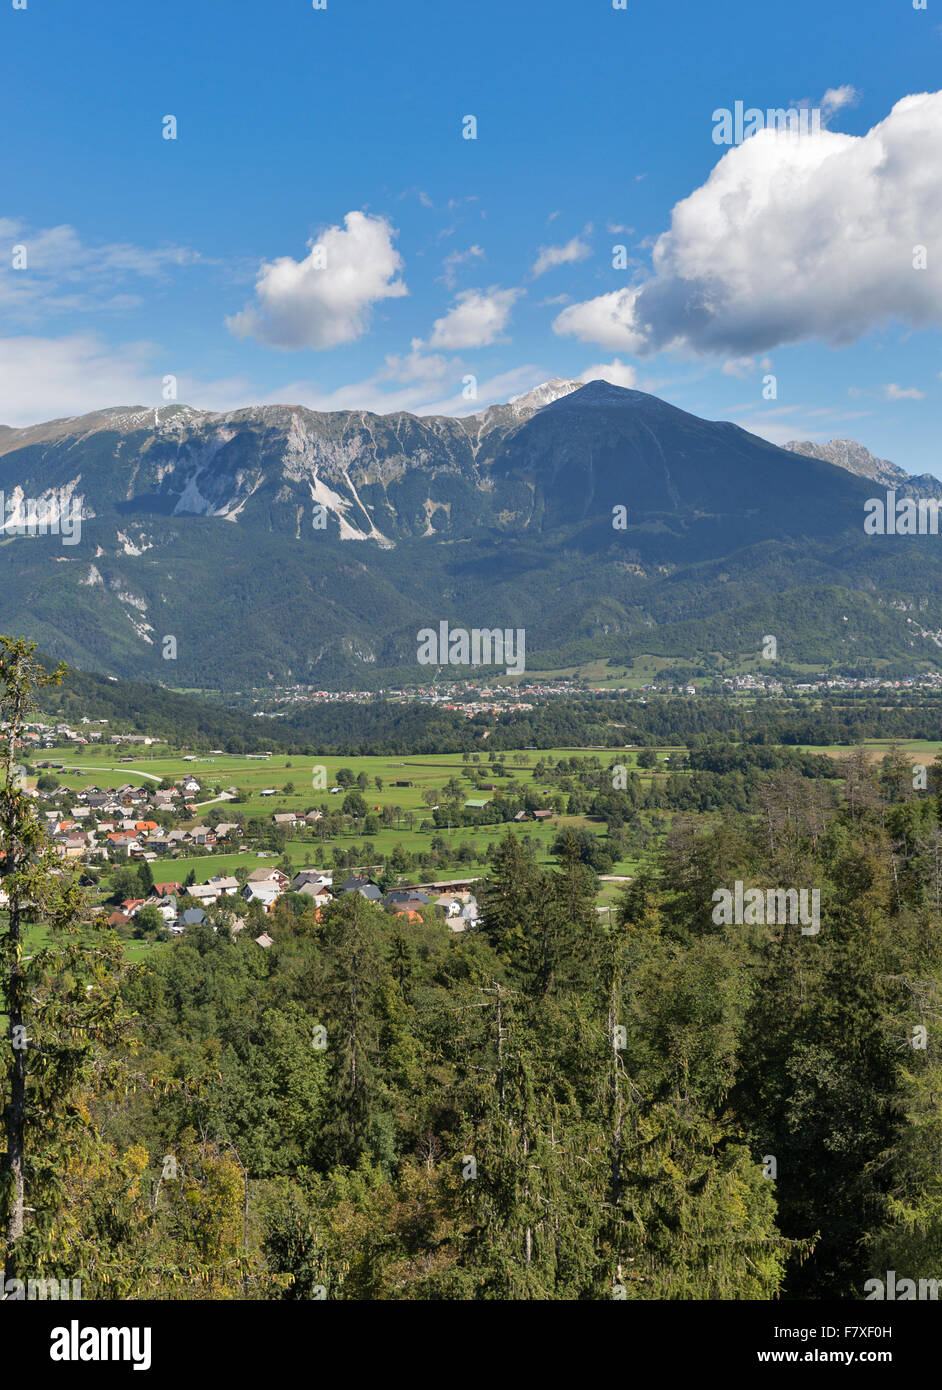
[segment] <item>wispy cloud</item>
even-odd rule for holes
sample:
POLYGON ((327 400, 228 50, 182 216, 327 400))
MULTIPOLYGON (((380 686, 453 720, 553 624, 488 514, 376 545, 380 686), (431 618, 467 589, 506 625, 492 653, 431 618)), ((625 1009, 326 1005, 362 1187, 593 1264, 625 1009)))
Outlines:
POLYGON ((890 402, 906 400, 921 400, 925 398, 925 392, 915 387, 904 387, 896 383, 888 383, 875 388, 866 388, 852 387, 848 388, 848 395, 853 398, 874 397, 890 402))
POLYGON ((454 288, 457 282, 456 271, 458 267, 468 264, 477 260, 487 260, 484 251, 479 245, 475 244, 463 251, 453 251, 442 261, 444 273, 439 279, 450 289, 454 288))
POLYGON ((769 357, 764 357, 760 359, 750 356, 746 356, 727 360, 721 368, 724 375, 732 376, 742 379, 754 374, 759 370, 767 371, 771 369, 773 363, 769 357))
POLYGON ((536 260, 531 270, 532 277, 537 278, 550 270, 566 264, 576 263, 587 259, 592 253, 591 248, 583 238, 591 232, 591 225, 580 235, 575 236, 563 245, 540 247, 536 260))
POLYGON ((146 341, 125 342, 112 346, 94 334, 74 334, 58 338, 24 335, 0 339, 0 423, 23 426, 54 418, 82 415, 112 406, 163 406, 162 387, 165 373, 178 374, 178 400, 207 408, 228 409, 251 400, 251 385, 244 377, 202 383, 186 375, 156 344, 146 341))
POLYGON ((178 245, 143 247, 124 242, 86 242, 70 224, 40 230, 16 219, 0 218, 0 308, 6 321, 31 326, 58 315, 97 312, 118 313, 135 308, 143 302, 141 291, 147 284, 166 278, 173 272, 200 262, 211 265, 197 251, 178 245))

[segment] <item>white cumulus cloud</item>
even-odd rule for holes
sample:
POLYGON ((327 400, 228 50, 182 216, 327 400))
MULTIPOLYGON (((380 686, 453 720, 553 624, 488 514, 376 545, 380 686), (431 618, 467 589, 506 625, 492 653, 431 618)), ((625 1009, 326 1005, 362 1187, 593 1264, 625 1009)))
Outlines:
POLYGON ((942 138, 942 92, 905 96, 870 132, 858 137, 822 129, 817 135, 764 129, 723 155, 706 182, 673 208, 671 228, 659 237, 652 252, 653 275, 641 282, 565 308, 554 320, 554 331, 613 350, 644 354, 672 347, 745 356, 814 337, 837 346, 850 343, 870 330, 896 320, 917 328, 942 323, 942 256, 932 254, 942 241, 942 184, 937 175, 937 154, 942 138), (917 269, 919 247, 928 248, 927 269, 917 269))
POLYGON ((236 337, 254 337, 274 347, 289 350, 330 348, 354 341, 367 331, 372 305, 384 299, 400 297, 408 293, 405 283, 397 277, 404 264, 392 241, 396 232, 384 218, 351 210, 344 219, 344 228, 333 226, 309 244, 309 254, 299 262, 288 256, 261 265, 252 302, 225 322, 236 337))
POLYGON ((836 88, 829 88, 824 94, 820 103, 821 115, 826 119, 846 106, 854 105, 859 101, 860 93, 849 83, 836 88))
POLYGON ((607 349, 641 353, 649 349, 646 336, 635 320, 635 304, 641 292, 640 287, 626 287, 613 292, 571 305, 563 310, 552 323, 554 332, 562 336, 571 335, 585 342, 591 342, 607 349))
POLYGON ((507 324, 513 305, 523 292, 518 289, 501 289, 495 286, 485 291, 470 289, 457 294, 455 305, 441 318, 434 322, 430 343, 431 348, 455 350, 488 346, 496 341, 507 324))

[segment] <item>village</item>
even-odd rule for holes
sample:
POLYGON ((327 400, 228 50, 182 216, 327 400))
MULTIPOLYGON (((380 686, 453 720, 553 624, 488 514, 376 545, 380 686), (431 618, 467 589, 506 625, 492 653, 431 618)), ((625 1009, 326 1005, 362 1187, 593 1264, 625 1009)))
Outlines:
MULTIPOLYGON (((238 868, 234 873, 213 875, 205 882, 197 884, 193 868, 184 882, 160 874, 159 864, 217 852, 272 857, 277 851, 254 849, 243 819, 168 828, 171 821, 193 819, 201 807, 193 800, 204 790, 199 779, 186 773, 168 786, 144 787, 127 782, 117 786, 84 785, 78 791, 47 775, 41 763, 42 787, 25 787, 38 802, 48 841, 58 856, 86 871, 88 886, 98 881, 94 870, 114 866, 142 867, 152 890, 142 896, 128 896, 112 908, 92 906, 89 916, 104 918, 107 926, 121 930, 144 921, 166 938, 182 934, 188 927, 224 924, 235 935, 270 915, 285 893, 312 900, 319 909, 342 894, 356 893, 397 915, 416 920, 420 908, 436 907, 454 932, 462 932, 477 921, 477 904, 472 892, 473 877, 387 887, 381 866, 337 878, 332 872, 305 867, 292 875, 280 867, 238 868), (48 810, 43 803, 57 803, 48 810)), ((274 812, 269 817, 273 829, 298 834, 324 818, 321 809, 306 813, 274 812)), ((214 799, 220 802, 236 799, 239 790, 234 785, 214 799)), ((272 937, 265 930, 253 938, 262 948, 272 945, 272 937)), ((261 788, 259 796, 276 796, 277 788, 261 788)), ((0 907, 7 905, 0 883, 0 907)))
MULTIPOLYGON (((127 899, 105 919, 109 927, 127 927, 144 910, 151 909, 159 915, 170 937, 181 935, 189 927, 218 924, 207 910, 218 906, 224 909, 223 923, 234 936, 245 930, 248 923, 239 911, 255 905, 263 914, 271 914, 282 895, 293 892, 316 903, 315 921, 320 921, 320 908, 344 894, 354 893, 389 910, 392 915, 414 921, 421 919, 420 908, 434 906, 441 911, 453 932, 461 932, 476 924, 479 908, 471 890, 473 881, 406 886, 385 892, 373 878, 353 874, 335 888, 333 875, 316 870, 302 869, 291 879, 279 868, 260 868, 249 873, 243 884, 236 876, 213 876, 205 884, 185 886, 176 881, 154 883, 152 894, 145 898, 127 899), (196 905, 185 906, 186 899, 196 905)), ((274 938, 265 930, 252 939, 264 949, 274 944, 274 938)))
MULTIPOLYGON (((264 753, 228 755, 223 750, 173 751, 150 735, 110 732, 105 721, 82 718, 71 724, 35 720, 26 725, 17 744, 18 780, 34 802, 50 848, 87 889, 86 920, 100 922, 136 947, 150 946, 205 926, 249 935, 263 949, 273 944, 272 924, 284 899, 298 912, 313 902, 315 922, 326 904, 353 892, 398 918, 439 920, 457 934, 474 927, 479 913, 473 886, 485 870, 487 850, 478 837, 506 820, 526 831, 527 822, 545 850, 564 802, 558 794, 524 790, 497 759, 485 767, 434 764, 410 776, 388 776, 407 764, 358 759, 388 778, 335 767, 316 764, 307 794, 291 780, 291 761, 264 753), (429 848, 401 854, 398 839, 429 848), (466 826, 470 843, 456 840, 466 826), (357 830, 369 839, 356 845, 357 830), (521 795, 511 808, 504 800, 521 795)), ((0 880, 0 909, 7 906, 0 880)))

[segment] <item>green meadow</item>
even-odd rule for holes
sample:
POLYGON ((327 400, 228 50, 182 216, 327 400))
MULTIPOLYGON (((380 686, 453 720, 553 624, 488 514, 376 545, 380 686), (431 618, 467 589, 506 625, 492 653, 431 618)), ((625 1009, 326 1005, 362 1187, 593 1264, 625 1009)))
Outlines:
MULTIPOLYGON (((369 846, 375 854, 389 855, 398 844, 409 854, 428 850, 433 835, 450 847, 471 846, 475 859, 432 871, 430 878, 446 878, 485 870, 488 847, 505 834, 505 824, 497 822, 483 826, 419 829, 433 817, 424 793, 439 792, 453 776, 462 780, 465 799, 493 797, 494 791, 478 788, 469 773, 475 767, 484 782, 505 789, 513 783, 549 797, 555 788, 533 777, 536 763, 575 758, 579 763, 596 756, 603 766, 616 761, 636 771, 636 750, 555 749, 501 754, 505 775, 492 774, 486 754, 467 764, 460 753, 406 757, 366 756, 305 759, 279 754, 266 759, 220 754, 184 759, 183 755, 138 756, 129 762, 123 749, 90 748, 77 753, 52 751, 40 760, 60 764, 63 783, 78 790, 88 786, 152 785, 165 778, 176 782, 191 774, 201 783, 201 791, 191 798, 197 809, 179 825, 214 824, 230 819, 230 808, 250 819, 269 819, 276 811, 303 814, 317 808, 340 809, 346 792, 330 793, 342 768, 369 780, 362 794, 371 814, 393 807, 400 819, 367 837, 361 827, 323 842, 312 827, 297 831, 286 841, 285 854, 295 867, 330 867, 333 847, 369 846), (222 791, 235 786, 246 798, 236 802, 215 799, 217 785, 222 791)), ((252 850, 157 860, 152 869, 156 881, 181 881, 192 869, 199 884, 218 874, 231 874, 239 867, 256 868, 279 857, 252 850)), ((529 821, 514 826, 515 833, 529 839, 541 863, 551 863, 550 846, 563 825, 604 833, 604 823, 589 816, 561 814, 544 823, 529 821)), ((637 872, 637 860, 623 860, 613 866, 613 874, 631 875, 637 872)), ((606 903, 615 889, 605 883, 599 900, 606 903)), ((665 774, 641 771, 644 780, 665 774)))

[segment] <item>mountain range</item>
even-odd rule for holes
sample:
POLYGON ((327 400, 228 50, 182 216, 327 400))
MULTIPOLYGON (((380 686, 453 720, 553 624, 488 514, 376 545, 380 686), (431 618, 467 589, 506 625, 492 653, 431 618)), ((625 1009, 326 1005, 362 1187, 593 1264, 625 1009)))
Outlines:
POLYGON ((623 669, 647 655, 707 672, 754 664, 766 634, 775 634, 783 665, 865 671, 942 665, 942 537, 865 536, 864 502, 883 487, 942 497, 942 483, 928 475, 916 479, 849 440, 776 446, 731 423, 702 420, 652 395, 606 383, 553 380, 510 402, 459 419, 265 405, 219 415, 182 406, 116 408, 20 429, 0 427, 0 487, 8 509, 0 549, 0 625, 82 668, 189 689, 235 690, 277 682, 365 688, 430 678, 416 660, 418 630, 447 620, 452 627, 525 629, 528 672, 569 670, 592 661, 623 669), (30 500, 57 517, 81 506, 80 536, 17 534, 30 500))
POLYGON ((786 449, 835 464, 863 478, 870 479, 886 489, 895 489, 901 497, 942 497, 942 482, 931 474, 911 475, 897 465, 887 460, 878 458, 857 441, 839 438, 822 443, 803 441, 792 441, 785 444, 786 449))

